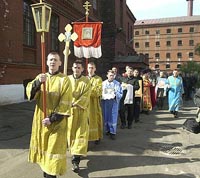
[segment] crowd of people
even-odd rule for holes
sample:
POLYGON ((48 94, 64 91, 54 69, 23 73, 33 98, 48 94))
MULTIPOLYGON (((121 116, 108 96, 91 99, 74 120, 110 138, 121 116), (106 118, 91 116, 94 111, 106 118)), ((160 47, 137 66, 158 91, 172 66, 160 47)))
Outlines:
POLYGON ((73 61, 72 71, 72 75, 68 76, 58 71, 62 63, 59 54, 55 52, 51 52, 47 58, 48 73, 44 74, 40 74, 32 81, 27 86, 27 95, 29 100, 36 99, 36 105, 33 120, 29 156, 29 162, 35 163, 39 164, 46 178, 56 178, 57 175, 63 175, 66 170, 66 160, 67 146, 71 155, 72 171, 79 172, 79 165, 82 156, 86 156, 88 149, 88 142, 93 142, 96 144, 100 144, 104 134, 110 137, 111 140, 115 140, 117 132, 117 124, 120 123, 120 128, 123 129, 127 128, 132 129, 133 124, 140 122, 140 113, 150 114, 152 108, 163 109, 166 96, 168 97, 169 112, 178 118, 178 113, 184 91, 183 80, 177 69, 173 70, 173 75, 166 77, 162 71, 158 75, 149 70, 140 71, 127 65, 124 73, 121 76, 115 66, 107 72, 107 79, 103 80, 100 76, 96 75, 96 66, 94 62, 89 62, 87 66, 87 76, 83 75, 84 66, 81 60, 73 61), (46 90, 46 108, 43 108, 43 99, 44 87, 40 87, 45 84, 46 90), (46 109, 46 115, 44 119, 44 109, 46 109))

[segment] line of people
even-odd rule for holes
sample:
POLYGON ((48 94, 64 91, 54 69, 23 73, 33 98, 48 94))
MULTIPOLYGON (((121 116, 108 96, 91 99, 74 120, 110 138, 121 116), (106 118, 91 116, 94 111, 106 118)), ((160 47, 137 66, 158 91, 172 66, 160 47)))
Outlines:
POLYGON ((132 67, 126 66, 126 72, 120 76, 117 72, 117 68, 115 67, 112 68, 116 76, 116 80, 120 82, 122 86, 123 90, 123 94, 122 98, 120 102, 119 111, 121 122, 121 127, 123 130, 126 126, 126 120, 128 123, 127 127, 130 128, 132 127, 132 121, 139 122, 139 114, 142 112, 148 114, 153 108, 157 107, 157 109, 163 109, 164 105, 164 101, 167 96, 168 100, 168 104, 169 110, 174 116, 174 117, 178 117, 178 111, 183 102, 182 97, 184 93, 183 80, 177 69, 174 69, 171 75, 167 77, 162 71, 159 72, 159 76, 155 73, 148 69, 143 71, 140 77, 138 69, 133 70, 132 67), (133 100, 131 103, 127 103, 126 97, 129 95, 130 85, 132 85, 133 95, 133 100), (139 83, 139 90, 138 87, 138 81, 139 83), (127 119, 125 119, 126 115, 127 119))
MULTIPOLYGON (((47 57, 48 72, 45 74, 39 74, 33 81, 29 82, 26 89, 29 100, 36 100, 36 105, 33 120, 28 161, 33 163, 37 163, 42 168, 44 178, 56 178, 56 175, 63 175, 66 171, 66 160, 67 146, 72 157, 72 169, 75 173, 79 171, 79 165, 82 157, 87 155, 89 141, 93 141, 98 145, 102 139, 104 131, 112 140, 116 139, 118 116, 120 117, 122 129, 126 128, 131 129, 133 122, 139 122, 139 117, 142 110, 147 113, 153 108, 150 92, 151 83, 146 73, 141 77, 138 70, 127 66, 127 70, 123 77, 117 75, 117 69, 113 68, 107 72, 107 79, 103 81, 101 77, 95 74, 96 66, 94 62, 90 62, 87 67, 88 75, 86 76, 83 75, 84 67, 82 61, 78 60, 73 63, 72 70, 73 74, 69 76, 63 74, 58 70, 62 63, 59 54, 55 52, 51 52, 47 57), (43 87, 40 87, 45 83, 46 89, 46 109, 47 115, 45 119, 43 115, 43 87)), ((170 77, 165 83, 168 81, 169 94, 172 98, 176 98, 169 93, 179 92, 182 93, 182 90, 175 89, 183 82, 178 76, 175 81, 170 77)), ((178 109, 177 100, 170 103, 169 109, 175 116, 178 109)), ((160 84, 157 91, 157 96, 164 92, 160 90, 160 84)), ((164 101, 160 100, 161 106, 164 101)), ((163 90, 166 91, 165 87, 163 90)))

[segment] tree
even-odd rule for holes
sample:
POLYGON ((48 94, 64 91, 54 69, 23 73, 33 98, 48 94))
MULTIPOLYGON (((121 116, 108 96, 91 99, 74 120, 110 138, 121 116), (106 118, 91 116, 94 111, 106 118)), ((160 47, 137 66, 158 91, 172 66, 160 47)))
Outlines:
POLYGON ((195 55, 200 56, 200 43, 197 43, 194 48, 194 51, 195 55))

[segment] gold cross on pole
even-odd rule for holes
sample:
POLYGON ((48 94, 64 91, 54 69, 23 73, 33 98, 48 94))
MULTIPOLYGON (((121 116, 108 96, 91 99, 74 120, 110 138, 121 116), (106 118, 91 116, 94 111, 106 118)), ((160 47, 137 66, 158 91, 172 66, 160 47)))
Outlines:
POLYGON ((72 26, 69 24, 67 24, 65 28, 65 34, 61 33, 60 34, 58 37, 59 41, 62 42, 64 41, 65 43, 65 50, 63 52, 65 57, 64 60, 64 71, 63 73, 67 75, 67 71, 68 57, 70 53, 71 53, 69 49, 69 45, 71 40, 74 41, 78 38, 78 36, 75 32, 72 34, 71 35, 72 26))
POLYGON ((83 6, 85 9, 86 10, 85 15, 88 16, 89 16, 89 7, 93 5, 90 5, 90 2, 88 1, 86 1, 83 6))

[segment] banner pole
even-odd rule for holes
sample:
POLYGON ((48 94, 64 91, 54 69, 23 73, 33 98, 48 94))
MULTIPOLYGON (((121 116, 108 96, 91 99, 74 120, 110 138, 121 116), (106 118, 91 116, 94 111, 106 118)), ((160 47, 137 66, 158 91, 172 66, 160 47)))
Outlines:
MULTIPOLYGON (((86 24, 88 22, 89 10, 90 5, 91 6, 89 1, 86 1, 83 6, 85 8, 86 12, 85 11, 86 19, 86 24)), ((88 75, 87 69, 88 63, 88 58, 86 58, 86 75, 88 75)))

